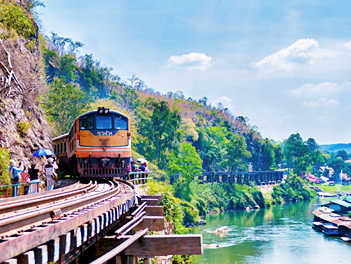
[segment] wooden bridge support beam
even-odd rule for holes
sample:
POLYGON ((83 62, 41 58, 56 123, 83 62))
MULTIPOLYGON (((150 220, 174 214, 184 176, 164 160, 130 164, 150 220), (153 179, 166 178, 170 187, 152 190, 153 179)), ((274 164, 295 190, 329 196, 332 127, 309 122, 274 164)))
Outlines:
POLYGON ((35 255, 34 251, 29 251, 19 256, 18 261, 17 263, 20 264, 35 264, 35 255))
POLYGON ((44 264, 48 263, 48 250, 47 245, 43 245, 38 247, 35 249, 35 263, 38 264, 44 264))
POLYGON ((164 216, 164 207, 162 206, 146 206, 145 210, 148 216, 164 216))
POLYGON ((202 255, 202 235, 162 235, 152 236, 146 235, 138 240, 126 249, 125 252, 126 255, 139 256, 156 256, 179 255, 202 255))

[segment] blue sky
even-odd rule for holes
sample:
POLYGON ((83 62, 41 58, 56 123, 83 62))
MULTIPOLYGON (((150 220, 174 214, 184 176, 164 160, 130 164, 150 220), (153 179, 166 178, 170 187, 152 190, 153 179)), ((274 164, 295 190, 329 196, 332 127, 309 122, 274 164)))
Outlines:
POLYGON ((279 140, 287 139, 290 134, 299 132, 305 141, 310 137, 315 138, 318 144, 341 143, 351 143, 351 124, 350 120, 351 104, 351 17, 349 13, 351 1, 276 1, 197 1, 121 0, 85 1, 77 0, 73 1, 61 0, 59 1, 44 1, 46 7, 38 9, 44 33, 56 32, 60 35, 84 43, 81 54, 93 54, 95 59, 100 59, 102 65, 113 68, 115 73, 125 80, 135 74, 149 86, 162 93, 182 91, 186 97, 198 99, 205 96, 215 105, 220 102, 237 116, 248 116, 251 124, 257 126, 263 137, 279 140))

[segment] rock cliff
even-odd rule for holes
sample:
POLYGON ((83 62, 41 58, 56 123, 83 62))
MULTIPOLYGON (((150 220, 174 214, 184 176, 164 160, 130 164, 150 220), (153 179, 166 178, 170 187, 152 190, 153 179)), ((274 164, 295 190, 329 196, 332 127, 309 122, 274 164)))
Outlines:
MULTIPOLYGON (((28 35, 6 25, 4 19, 0 25, 0 127, 0 147, 9 149, 11 158, 20 161, 24 161, 27 166, 32 161, 42 165, 45 159, 40 158, 33 158, 32 155, 34 151, 40 148, 52 148, 52 143, 51 134, 46 120, 38 104, 37 96, 41 92, 45 90, 45 80, 42 68, 42 61, 40 47, 38 28, 34 20, 28 12, 20 5, 13 4, 10 15, 24 15, 28 18, 27 22, 31 30, 28 35)), ((3 18, 7 15, 6 10, 1 14, 3 18)), ((5 7, 10 7, 10 3, 5 7)))

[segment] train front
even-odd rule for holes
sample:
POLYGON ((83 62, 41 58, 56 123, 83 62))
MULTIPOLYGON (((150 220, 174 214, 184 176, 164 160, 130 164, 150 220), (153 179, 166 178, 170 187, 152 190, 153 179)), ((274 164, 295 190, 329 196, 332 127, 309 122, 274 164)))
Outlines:
POLYGON ((89 112, 79 117, 76 124, 78 125, 77 136, 79 143, 76 150, 77 171, 80 177, 89 178, 102 178, 123 176, 130 171, 131 146, 130 129, 130 122, 128 117, 118 112, 107 109, 101 107, 96 111, 89 112))

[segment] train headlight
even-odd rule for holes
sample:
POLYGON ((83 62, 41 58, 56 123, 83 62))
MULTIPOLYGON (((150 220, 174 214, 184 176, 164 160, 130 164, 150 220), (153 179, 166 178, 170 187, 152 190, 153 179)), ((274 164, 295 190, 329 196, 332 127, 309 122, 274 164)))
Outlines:
POLYGON ((98 110, 98 114, 109 114, 109 109, 105 109, 104 107, 99 107, 98 110))

